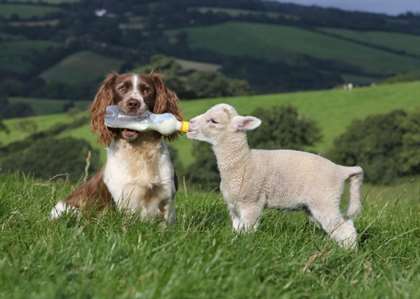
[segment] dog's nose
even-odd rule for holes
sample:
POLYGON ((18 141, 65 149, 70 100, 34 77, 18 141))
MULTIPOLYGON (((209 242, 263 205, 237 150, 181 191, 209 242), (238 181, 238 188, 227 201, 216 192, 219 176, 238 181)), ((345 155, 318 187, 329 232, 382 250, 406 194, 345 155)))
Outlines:
POLYGON ((140 103, 139 101, 134 99, 130 99, 129 101, 128 99, 127 106, 130 110, 138 109, 140 107, 140 103))

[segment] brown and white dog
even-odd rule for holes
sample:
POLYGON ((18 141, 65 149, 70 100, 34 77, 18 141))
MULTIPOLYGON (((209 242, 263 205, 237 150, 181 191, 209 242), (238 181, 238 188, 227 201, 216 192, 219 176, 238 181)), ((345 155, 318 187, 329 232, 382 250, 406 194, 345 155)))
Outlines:
POLYGON ((158 132, 138 132, 125 129, 109 129, 104 124, 105 108, 110 105, 118 105, 123 112, 130 115, 141 115, 147 111, 155 113, 162 113, 169 112, 181 120, 181 115, 178 105, 178 99, 175 93, 167 89, 159 75, 155 74, 143 75, 110 73, 101 85, 91 106, 91 128, 99 137, 100 142, 107 147, 107 160, 104 169, 99 172, 69 195, 65 200, 58 202, 51 212, 50 219, 56 219, 66 212, 89 208, 102 209, 108 207, 115 206, 122 211, 138 215, 143 219, 163 218, 167 223, 173 223, 175 219, 175 206, 174 198, 176 190, 175 182, 176 180, 168 149, 158 132))

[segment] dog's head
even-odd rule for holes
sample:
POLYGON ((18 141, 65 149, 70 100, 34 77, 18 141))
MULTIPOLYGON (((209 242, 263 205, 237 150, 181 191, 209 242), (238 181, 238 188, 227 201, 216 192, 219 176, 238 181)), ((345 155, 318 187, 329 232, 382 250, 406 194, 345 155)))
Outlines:
POLYGON ((91 126, 93 131, 99 135, 100 142, 105 145, 109 145, 113 139, 122 138, 130 142, 134 141, 142 134, 138 132, 126 129, 112 129, 105 127, 104 120, 107 105, 118 105, 121 111, 129 115, 136 115, 140 116, 148 111, 154 113, 171 113, 181 120, 182 118, 180 110, 178 106, 178 99, 175 93, 167 88, 159 74, 137 75, 139 74, 123 74, 111 73, 106 78, 101 85, 91 106, 91 126))
POLYGON ((256 129, 261 124, 261 120, 252 116, 240 116, 234 108, 227 104, 217 104, 204 113, 190 120, 190 132, 186 133, 188 138, 207 142, 214 145, 224 138, 229 138, 233 136, 232 134, 242 134, 247 131, 256 129))

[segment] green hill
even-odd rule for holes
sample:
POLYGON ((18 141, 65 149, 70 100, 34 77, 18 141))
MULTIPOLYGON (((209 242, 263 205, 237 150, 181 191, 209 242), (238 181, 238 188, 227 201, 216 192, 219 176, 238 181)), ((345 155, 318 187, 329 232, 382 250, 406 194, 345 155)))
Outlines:
POLYGON ((330 28, 324 28, 319 30, 329 33, 340 36, 357 41, 365 43, 388 48, 394 50, 408 53, 409 54, 416 55, 420 57, 420 36, 413 35, 409 34, 398 33, 392 32, 368 31, 359 31, 349 30, 330 28))
MULTIPOLYGON (((358 88, 350 92, 342 90, 337 90, 266 95, 232 98, 227 98, 191 101, 182 101, 182 107, 186 118, 190 118, 203 112, 210 107, 218 103, 229 103, 236 107, 240 113, 251 113, 258 107, 269 107, 277 105, 294 105, 306 116, 315 120, 322 130, 323 140, 312 149, 322 153, 327 151, 332 144, 334 138, 341 134, 354 119, 361 119, 371 114, 382 113, 395 109, 404 109, 409 110, 420 109, 420 82, 383 85, 366 88, 358 88)), ((46 128, 58 122, 68 122, 72 119, 69 115, 54 115, 29 118, 38 124, 39 129, 46 128)), ((182 162, 186 165, 192 162, 191 153, 191 142, 183 135, 174 143, 179 152, 182 162)), ((15 129, 16 125, 22 119, 12 119, 4 122, 12 129, 11 134, 0 133, 0 139, 4 143, 23 138, 29 132, 21 132, 15 129)), ((87 126, 75 130, 66 132, 63 136, 77 136, 88 140, 97 147, 96 138, 90 132, 87 126)))
MULTIPOLYGON (((194 49, 204 49, 227 55, 237 56, 241 55, 256 58, 262 58, 272 61, 287 61, 291 63, 298 63, 300 55, 305 55, 316 58, 332 60, 352 65, 369 73, 386 75, 415 69, 420 67, 420 60, 376 49, 316 32, 295 27, 241 22, 227 22, 227 23, 208 26, 189 28, 182 30, 187 33, 190 46, 194 49)), ((420 43, 420 36, 415 44, 414 41, 409 49, 416 49, 420 43)), ((390 40, 395 36, 391 34, 386 39, 390 40)), ((413 36, 412 41, 416 38, 413 36)))
POLYGON ((40 76, 48 82, 65 82, 71 84, 75 84, 86 83, 87 80, 91 82, 103 77, 106 73, 119 70, 123 62, 121 60, 108 57, 89 51, 80 51, 65 58, 56 65, 52 67, 40 76))
POLYGON ((23 4, 0 4, 0 16, 5 18, 9 18, 15 15, 22 19, 34 17, 44 17, 50 14, 59 12, 60 8, 41 5, 23 4))
POLYGON ((0 42, 0 72, 10 72, 16 74, 27 74, 32 72, 36 69, 37 59, 39 55, 45 55, 50 49, 55 48, 60 46, 57 43, 49 41, 39 40, 17 40, 15 41, 0 42))

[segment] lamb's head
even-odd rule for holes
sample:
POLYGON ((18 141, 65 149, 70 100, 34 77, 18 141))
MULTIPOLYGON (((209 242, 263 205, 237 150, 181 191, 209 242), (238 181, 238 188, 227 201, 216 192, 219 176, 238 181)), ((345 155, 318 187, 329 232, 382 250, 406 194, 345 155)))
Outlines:
POLYGON ((205 113, 193 118, 190 122, 190 131, 187 135, 188 138, 207 142, 214 145, 227 138, 231 138, 235 135, 243 134, 244 135, 246 131, 255 129, 261 124, 261 120, 252 116, 239 116, 235 108, 227 104, 219 104, 212 107, 205 113))

